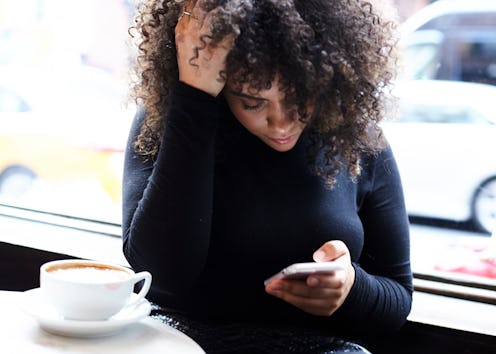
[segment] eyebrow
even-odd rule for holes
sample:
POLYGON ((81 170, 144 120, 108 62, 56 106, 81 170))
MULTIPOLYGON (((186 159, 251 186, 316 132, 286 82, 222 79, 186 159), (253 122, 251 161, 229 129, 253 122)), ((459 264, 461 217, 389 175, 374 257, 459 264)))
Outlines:
POLYGON ((238 92, 230 90, 229 91, 231 94, 236 96, 245 98, 255 100, 263 101, 267 101, 267 99, 259 97, 252 96, 241 92, 238 92))

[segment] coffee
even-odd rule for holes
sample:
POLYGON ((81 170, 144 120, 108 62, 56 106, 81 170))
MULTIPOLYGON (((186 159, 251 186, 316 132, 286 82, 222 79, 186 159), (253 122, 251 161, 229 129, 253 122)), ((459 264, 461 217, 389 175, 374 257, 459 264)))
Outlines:
POLYGON ((144 271, 137 273, 130 269, 116 264, 86 260, 61 260, 46 263, 40 267, 40 290, 45 301, 53 306, 56 311, 64 318, 72 320, 88 320, 98 321, 107 319, 125 308, 135 306, 146 296, 151 284, 151 273, 144 271), (144 281, 139 293, 134 293, 134 288, 136 284, 144 281))
POLYGON ((71 266, 70 264, 64 267, 52 267, 52 269, 47 269, 48 272, 62 279, 71 281, 97 283, 108 283, 125 280, 131 276, 129 273, 122 270, 104 266, 89 266, 79 265, 71 266))

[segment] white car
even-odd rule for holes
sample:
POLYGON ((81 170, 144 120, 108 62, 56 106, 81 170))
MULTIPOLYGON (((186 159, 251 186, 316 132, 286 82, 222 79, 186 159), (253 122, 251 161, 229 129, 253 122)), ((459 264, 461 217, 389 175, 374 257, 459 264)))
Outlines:
POLYGON ((405 52, 405 71, 403 75, 405 79, 431 79, 475 82, 496 85, 496 1, 482 0, 438 0, 418 11, 401 24, 402 42, 405 52))
POLYGON ((422 8, 401 24, 402 30, 405 34, 411 33, 420 29, 444 28, 461 25, 494 27, 494 23, 486 22, 493 19, 492 14, 496 13, 496 2, 489 0, 438 0, 422 8), (478 17, 478 21, 474 21, 472 15, 480 16, 482 14, 489 14, 490 17, 484 16, 484 18, 478 17), (469 21, 467 24, 462 21, 469 21))
POLYGON ((398 163, 403 182, 407 207, 409 215, 463 221, 470 221, 483 232, 490 232, 496 225, 496 86, 464 82, 429 80, 413 80, 396 83, 395 91, 400 100, 400 117, 396 120, 388 121, 382 124, 385 134, 392 147, 398 163))

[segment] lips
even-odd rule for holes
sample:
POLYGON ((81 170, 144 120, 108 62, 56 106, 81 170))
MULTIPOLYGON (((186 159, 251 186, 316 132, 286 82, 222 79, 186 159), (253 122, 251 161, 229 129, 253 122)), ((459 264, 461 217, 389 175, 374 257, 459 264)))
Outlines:
POLYGON ((280 138, 270 138, 269 136, 269 140, 270 140, 276 144, 280 145, 284 145, 289 143, 293 141, 295 136, 296 135, 291 135, 286 137, 280 138))

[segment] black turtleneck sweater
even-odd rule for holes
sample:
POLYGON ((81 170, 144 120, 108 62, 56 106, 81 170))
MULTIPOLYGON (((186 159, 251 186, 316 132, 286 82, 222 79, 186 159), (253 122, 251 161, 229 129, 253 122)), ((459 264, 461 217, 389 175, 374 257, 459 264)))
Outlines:
POLYGON ((126 154, 123 189, 123 239, 125 256, 135 271, 148 270, 154 276, 149 298, 162 305, 179 310, 193 317, 205 317, 231 321, 256 320, 307 323, 331 329, 352 328, 365 331, 385 331, 397 329, 405 321, 411 306, 412 280, 409 255, 409 228, 400 179, 394 158, 389 147, 376 156, 364 156, 362 160, 362 174, 354 183, 343 168, 333 189, 326 189, 321 178, 310 174, 306 162, 305 147, 308 142, 308 134, 304 132, 294 149, 283 153, 273 150, 243 128, 234 117, 221 97, 216 98, 179 82, 171 94, 167 128, 155 161, 146 161, 132 148, 143 120, 143 112, 137 114, 130 135, 126 154), (340 309, 330 317, 312 316, 266 293, 263 284, 264 280, 285 266, 297 262, 312 261, 312 253, 329 240, 342 240, 349 248, 356 273, 355 282, 347 299, 340 309))

